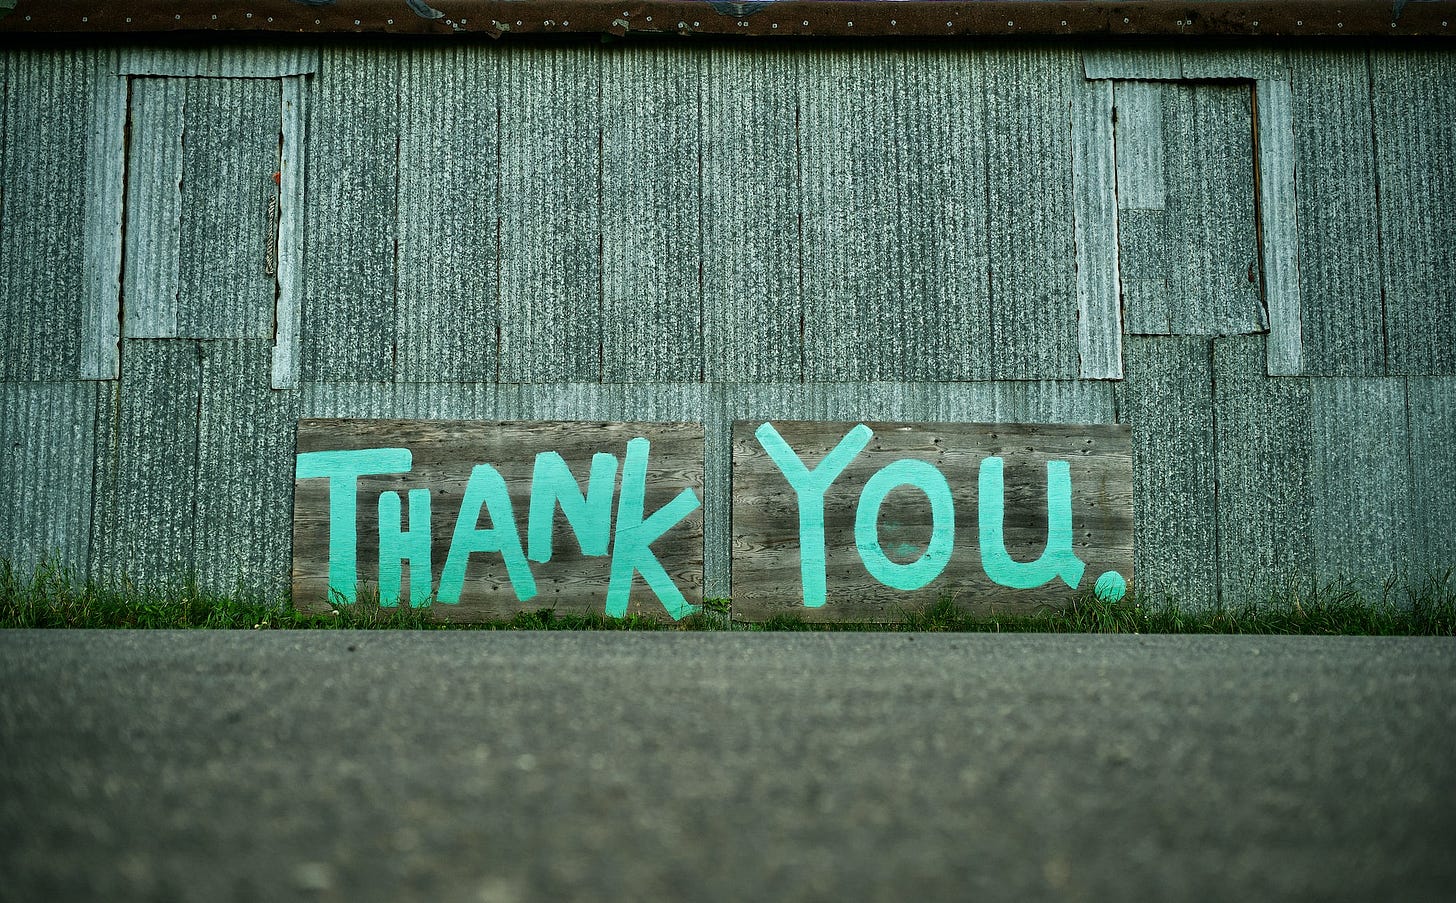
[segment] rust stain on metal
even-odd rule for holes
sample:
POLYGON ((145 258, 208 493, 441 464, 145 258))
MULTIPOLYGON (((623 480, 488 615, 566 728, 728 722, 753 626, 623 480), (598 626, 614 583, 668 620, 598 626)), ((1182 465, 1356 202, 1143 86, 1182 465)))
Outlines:
POLYGON ((764 37, 813 36, 1075 36, 1456 37, 1456 3, 1449 0, 1219 0, 1143 0, 1139 2, 1076 2, 1072 0, 773 0, 754 2, 711 0, 640 0, 614 3, 603 0, 194 0, 136 0, 123 4, 102 0, 14 0, 15 8, 0 19, 0 33, 227 32, 454 34, 634 34, 730 35, 764 37))

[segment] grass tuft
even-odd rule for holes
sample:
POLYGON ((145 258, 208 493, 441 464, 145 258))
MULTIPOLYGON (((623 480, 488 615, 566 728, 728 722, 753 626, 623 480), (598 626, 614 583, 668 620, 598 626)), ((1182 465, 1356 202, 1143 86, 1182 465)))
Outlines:
POLYGON ((407 629, 450 629, 592 631, 725 630, 788 631, 1007 632, 1456 636, 1456 571, 1431 573, 1419 582, 1401 586, 1391 580, 1374 593, 1363 593, 1349 583, 1338 582, 1319 587, 1295 585, 1264 598, 1218 608, 1191 608, 1168 596, 1133 595, 1117 602, 1105 602, 1088 593, 1079 594, 1064 608, 1012 614, 966 612, 949 595, 922 609, 903 611, 901 624, 807 622, 799 612, 784 612, 759 625, 732 621, 730 599, 708 599, 700 611, 675 624, 643 615, 562 614, 546 607, 493 622, 463 624, 440 620, 427 608, 380 608, 376 598, 362 597, 356 605, 338 605, 325 614, 299 612, 285 599, 267 599, 256 593, 210 593, 190 581, 169 592, 144 589, 124 580, 112 583, 78 579, 74 572, 46 561, 30 576, 19 575, 8 561, 0 558, 0 628, 407 629))

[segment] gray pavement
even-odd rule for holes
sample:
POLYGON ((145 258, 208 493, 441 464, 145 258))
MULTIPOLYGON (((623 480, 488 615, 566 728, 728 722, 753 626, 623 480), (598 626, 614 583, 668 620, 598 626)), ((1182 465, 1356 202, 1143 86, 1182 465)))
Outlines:
POLYGON ((1017 636, 1013 635, 258 632, 0 632, 0 900, 454 900, 492 902, 524 900, 1452 900, 1456 890, 1456 641, 1423 639, 1017 636))

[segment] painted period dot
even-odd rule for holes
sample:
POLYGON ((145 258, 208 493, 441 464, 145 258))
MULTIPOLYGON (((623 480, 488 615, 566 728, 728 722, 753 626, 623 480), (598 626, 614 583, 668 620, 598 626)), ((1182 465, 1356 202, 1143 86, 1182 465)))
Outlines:
POLYGON ((1094 587, 1094 594, 1100 600, 1106 602, 1118 602, 1126 595, 1126 582, 1123 576, 1116 571, 1109 571, 1102 574, 1097 580, 1094 587))

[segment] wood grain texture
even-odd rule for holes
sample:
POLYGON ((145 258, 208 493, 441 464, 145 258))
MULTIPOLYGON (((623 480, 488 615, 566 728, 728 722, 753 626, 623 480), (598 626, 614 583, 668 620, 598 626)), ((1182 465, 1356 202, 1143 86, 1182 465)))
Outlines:
MULTIPOLYGON (((1029 612, 1039 605, 1066 603, 1074 592, 1057 579, 1040 588, 1011 590, 997 585, 986 575, 978 550, 978 475, 983 458, 999 455, 1005 462, 1005 545, 1017 561, 1035 561, 1047 542, 1047 461, 1068 461, 1071 467, 1074 550, 1087 567, 1079 585, 1086 590, 1104 571, 1115 570, 1132 582, 1132 460, 1127 427, 1111 424, 1082 425, 867 423, 874 436, 831 485, 824 499, 827 603, 820 607, 804 607, 798 498, 754 434, 763 420, 735 421, 733 433, 733 601, 735 618, 756 621, 791 612, 811 621, 895 621, 944 597, 970 611, 1029 612), (854 522, 866 482, 884 466, 902 458, 928 462, 945 476, 951 491, 955 520, 953 553, 941 574, 921 589, 894 590, 872 577, 855 548, 854 522)), ((919 559, 931 536, 930 507, 923 492, 904 487, 890 491, 880 511, 878 542, 890 560, 902 565, 919 559)), ((856 424, 852 422, 773 421, 774 427, 808 467, 814 467, 856 424)))
POLYGON ((1211 352, 1209 340, 1195 337, 1129 338, 1125 346, 1126 381, 1120 386, 1118 403, 1119 419, 1133 427, 1133 462, 1137 475, 1134 515, 1137 526, 1137 567, 1140 585, 1149 594, 1172 593, 1182 605, 1211 606, 1217 602, 1217 536, 1211 352))
POLYGON ((1219 338, 1214 344, 1214 368, 1218 494, 1218 535, 1220 598, 1225 607, 1263 601, 1270 593, 1297 587, 1307 589, 1314 570, 1312 548, 1311 417, 1309 380, 1301 379, 1272 379, 1264 376, 1265 348, 1261 336, 1219 338))
MULTIPOLYGON (((524 545, 533 465, 537 451, 557 451, 566 462, 584 492, 592 454, 604 451, 622 460, 628 439, 641 436, 651 442, 644 510, 649 516, 689 487, 701 502, 703 491, 703 432, 700 423, 414 421, 305 419, 298 422, 296 452, 408 447, 414 459, 411 472, 358 479, 358 563, 362 605, 377 576, 379 537, 376 510, 380 492, 426 489, 431 493, 432 572, 436 588, 447 557, 465 486, 475 464, 492 464, 505 481, 524 545)), ((522 602, 512 588, 499 554, 477 553, 470 556, 464 591, 457 605, 437 603, 430 607, 434 617, 466 621, 507 617, 520 610, 552 609, 560 613, 602 613, 605 604, 612 557, 586 557, 558 508, 554 516, 554 555, 549 563, 531 565, 538 593, 522 602)), ((293 532, 293 599, 300 610, 329 611, 329 511, 327 479, 295 480, 293 532)), ((702 601, 703 512, 700 506, 650 547, 690 604, 702 601)), ((627 613, 666 617, 663 606, 639 575, 634 581, 627 613)))

